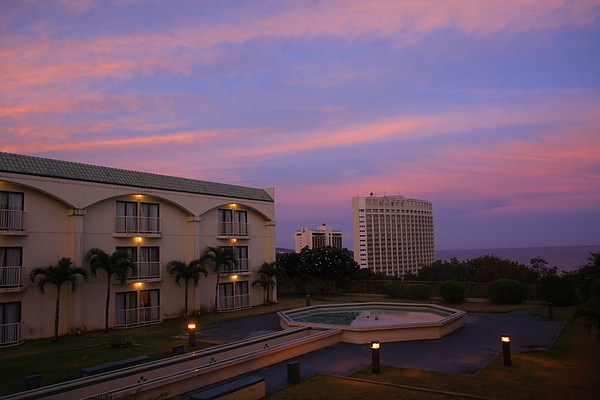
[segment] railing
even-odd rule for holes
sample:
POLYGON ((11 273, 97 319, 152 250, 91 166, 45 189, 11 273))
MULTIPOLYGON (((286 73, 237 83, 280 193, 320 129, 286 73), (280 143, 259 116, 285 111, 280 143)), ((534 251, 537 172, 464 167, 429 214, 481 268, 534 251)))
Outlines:
POLYGON ((157 217, 148 217, 126 216, 115 216, 115 233, 135 235, 157 235, 161 234, 161 219, 157 217))
POLYGON ((16 210, 0 209, 0 231, 23 231, 24 211, 20 210, 16 210))
POLYGON ((250 294, 241 294, 243 295, 238 295, 222 297, 219 298, 219 311, 230 311, 242 309, 251 307, 250 298, 250 294))
POLYGON ((217 229, 217 236, 228 237, 245 237, 249 236, 248 223, 232 222, 219 222, 217 229))
POLYGON ((136 262, 136 273, 134 274, 130 272, 128 275, 127 280, 152 279, 160 279, 161 275, 160 270, 160 262, 136 262))
POLYGON ((222 267, 220 268, 219 273, 222 274, 239 274, 248 273, 249 271, 249 261, 248 257, 243 259, 238 259, 238 265, 234 267, 231 271, 226 270, 226 268, 222 267))
POLYGON ((7 346, 20 344, 24 341, 21 337, 20 333, 20 329, 22 322, 18 322, 14 323, 0 324, 0 346, 7 346))
POLYGON ((0 267, 0 288, 13 287, 17 287, 21 285, 21 268, 23 267, 17 266, 9 266, 7 267, 0 267))
POLYGON ((157 323, 161 321, 160 314, 160 306, 153 306, 149 307, 142 307, 133 309, 119 310, 115 310, 115 327, 131 327, 153 323, 157 323))

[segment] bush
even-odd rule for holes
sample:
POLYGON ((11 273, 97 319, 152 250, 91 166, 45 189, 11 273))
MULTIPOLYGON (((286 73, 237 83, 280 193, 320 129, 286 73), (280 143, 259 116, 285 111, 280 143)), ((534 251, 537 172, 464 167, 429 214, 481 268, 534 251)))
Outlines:
POLYGON ((428 300, 432 295, 432 290, 431 286, 424 284, 407 284, 405 290, 404 294, 405 298, 413 300, 428 300))
POLYGON ((403 298, 404 296, 404 286, 402 283, 398 282, 389 282, 391 283, 386 283, 383 288, 383 293, 393 298, 403 298))
POLYGON ((463 284, 457 281, 453 280, 449 280, 443 282, 440 286, 439 291, 440 295, 444 300, 452 302, 459 302, 465 299, 465 288, 463 284))
POLYGON ((114 338, 109 341, 107 348, 111 349, 120 348, 128 348, 134 346, 134 340, 131 338, 127 338, 123 339, 119 338, 114 338))
POLYGON ((511 304, 519 304, 523 299, 523 288, 522 284, 515 280, 509 279, 499 279, 490 283, 488 286, 487 294, 490 301, 494 303, 511 304))
POLYGON ((560 306, 569 306, 575 303, 574 302, 576 297, 571 281, 566 277, 560 277, 556 275, 548 275, 541 278, 540 285, 541 296, 544 301, 551 302, 555 305, 560 306))

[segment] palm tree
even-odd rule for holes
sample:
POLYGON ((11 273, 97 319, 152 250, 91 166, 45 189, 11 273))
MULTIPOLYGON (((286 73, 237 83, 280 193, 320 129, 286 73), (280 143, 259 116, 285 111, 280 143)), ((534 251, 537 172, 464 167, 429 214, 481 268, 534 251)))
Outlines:
POLYGON ((261 274, 259 279, 257 281, 253 282, 253 286, 257 284, 261 285, 266 293, 265 305, 270 305, 270 293, 272 288, 273 290, 276 286, 276 278, 280 278, 284 273, 283 268, 277 266, 276 262, 263 262, 260 269, 257 272, 261 274), (265 277, 263 280, 263 276, 265 277))
POLYGON ((265 305, 269 305, 269 289, 271 289, 275 287, 275 282, 274 280, 269 278, 266 274, 262 273, 259 275, 259 279, 255 280, 252 284, 252 286, 260 285, 263 289, 263 304, 265 305))
POLYGON ((207 247, 204 251, 200 259, 200 263, 205 267, 207 262, 211 264, 213 268, 213 271, 217 278, 216 280, 215 301, 215 314, 218 314, 218 298, 220 279, 220 273, 229 274, 238 264, 238 260, 236 252, 231 247, 207 247))
POLYGON ((591 334, 594 330, 596 334, 596 341, 600 343, 600 299, 594 297, 587 302, 578 306, 572 311, 571 318, 571 322, 581 318, 583 323, 583 327, 587 330, 588 334, 591 334))
POLYGON ((199 285, 200 273, 204 273, 205 278, 208 274, 207 270, 201 265, 201 260, 197 259, 187 264, 181 261, 175 260, 170 261, 166 266, 170 275, 175 275, 175 283, 181 287, 180 280, 184 280, 185 293, 184 310, 186 317, 188 314, 188 284, 191 279, 196 287, 199 285))
POLYGON ((108 333, 109 306, 110 302, 111 277, 115 274, 121 283, 125 283, 130 269, 134 274, 136 271, 136 265, 131 260, 128 254, 122 251, 116 251, 110 255, 104 251, 98 248, 92 248, 86 253, 85 258, 90 264, 90 268, 93 276, 97 278, 97 272, 100 268, 105 271, 107 275, 107 285, 105 309, 105 332, 108 333))
POLYGON ((40 293, 45 293, 44 285, 50 284, 55 286, 57 290, 55 312, 54 336, 53 341, 58 341, 58 330, 60 303, 60 290, 63 284, 70 283, 73 292, 77 289, 78 280, 77 275, 81 275, 87 281, 88 271, 80 267, 72 267, 72 260, 68 257, 63 257, 58 262, 56 266, 51 265, 47 267, 37 267, 32 270, 29 275, 30 281, 33 282, 39 274, 44 276, 38 281, 37 286, 40 293))

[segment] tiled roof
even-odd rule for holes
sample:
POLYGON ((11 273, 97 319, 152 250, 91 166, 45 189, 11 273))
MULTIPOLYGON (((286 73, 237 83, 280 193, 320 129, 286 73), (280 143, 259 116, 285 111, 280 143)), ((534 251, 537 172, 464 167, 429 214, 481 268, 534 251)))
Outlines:
POLYGON ((0 171, 19 174, 40 176, 56 178, 118 185, 142 188, 156 189, 243 199, 273 202, 273 200, 266 191, 262 189, 239 186, 178 177, 106 167, 16 154, 0 152, 0 171))

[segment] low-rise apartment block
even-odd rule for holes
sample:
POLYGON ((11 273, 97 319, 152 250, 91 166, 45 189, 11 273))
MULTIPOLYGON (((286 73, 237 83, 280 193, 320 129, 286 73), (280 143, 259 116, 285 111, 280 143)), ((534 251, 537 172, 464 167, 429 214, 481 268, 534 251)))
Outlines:
MULTIPOLYGON (((184 308, 184 288, 177 285, 165 266, 171 260, 189 261, 199 258, 206 247, 231 247, 237 254, 239 262, 235 271, 219 276, 217 308, 221 311, 231 311, 263 304, 263 288, 251 285, 258 277, 256 272, 263 263, 275 261, 274 190, 253 188, 0 152, 0 346, 20 343, 24 340, 53 336, 56 288, 47 284, 45 294, 40 294, 28 277, 33 268, 54 265, 63 257, 69 257, 75 266, 90 270, 84 254, 92 248, 99 248, 110 254, 118 250, 128 253, 138 271, 129 275, 125 283, 112 278, 109 327, 130 327, 159 322, 163 319, 181 315, 184 308)), ((96 277, 91 276, 73 293, 69 284, 61 289, 59 334, 104 329, 106 274, 101 270, 96 277)), ((210 269, 208 277, 202 276, 197 288, 190 282, 188 299, 190 311, 197 312, 213 311, 217 277, 210 269)), ((277 300, 274 289, 271 298, 277 300)))

